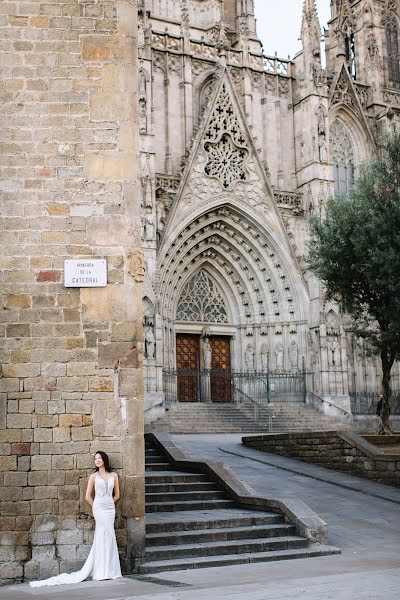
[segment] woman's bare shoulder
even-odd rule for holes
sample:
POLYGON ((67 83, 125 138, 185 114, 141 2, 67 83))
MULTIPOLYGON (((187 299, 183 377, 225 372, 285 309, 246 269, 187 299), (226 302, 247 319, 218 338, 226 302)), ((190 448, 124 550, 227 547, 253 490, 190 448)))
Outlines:
POLYGON ((91 480, 95 478, 97 474, 97 472, 92 473, 89 477, 89 480, 91 480))

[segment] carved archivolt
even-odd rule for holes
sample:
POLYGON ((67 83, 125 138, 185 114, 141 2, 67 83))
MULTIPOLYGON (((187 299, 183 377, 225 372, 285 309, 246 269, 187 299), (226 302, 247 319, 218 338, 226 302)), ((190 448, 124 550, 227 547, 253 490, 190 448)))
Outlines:
POLYGON ((298 312, 287 266, 265 239, 265 235, 246 219, 244 215, 226 205, 197 218, 176 237, 174 242, 160 263, 160 279, 162 294, 162 312, 165 317, 173 320, 178 311, 180 320, 187 320, 184 316, 188 311, 180 300, 178 310, 174 308, 177 296, 181 299, 181 293, 186 298, 194 297, 189 292, 189 286, 181 288, 182 282, 199 272, 207 265, 224 290, 225 296, 233 306, 234 322, 239 323, 243 320, 253 323, 263 323, 285 319, 295 319, 298 312))

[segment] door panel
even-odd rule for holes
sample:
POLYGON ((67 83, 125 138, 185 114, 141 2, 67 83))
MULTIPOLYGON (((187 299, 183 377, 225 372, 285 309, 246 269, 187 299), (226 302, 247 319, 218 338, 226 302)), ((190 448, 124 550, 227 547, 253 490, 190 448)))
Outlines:
POLYGON ((185 334, 177 334, 176 341, 177 386, 177 392, 178 402, 194 402, 198 401, 199 379, 198 366, 200 342, 200 336, 185 334))
POLYGON ((214 336, 210 338, 210 342, 212 350, 212 368, 210 373, 211 383, 211 396, 212 402, 219 403, 228 403, 232 401, 231 373, 230 338, 225 336, 214 336))

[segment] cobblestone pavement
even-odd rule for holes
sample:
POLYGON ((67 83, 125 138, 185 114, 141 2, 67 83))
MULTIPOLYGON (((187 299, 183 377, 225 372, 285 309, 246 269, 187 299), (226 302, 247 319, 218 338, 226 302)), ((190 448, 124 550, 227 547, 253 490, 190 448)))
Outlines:
POLYGON ((164 600, 398 600, 400 585, 400 495, 399 490, 277 456, 244 448, 240 443, 241 435, 176 435, 174 440, 191 455, 224 462, 232 467, 238 475, 261 494, 302 499, 329 524, 329 543, 341 548, 343 553, 339 556, 188 571, 180 571, 140 577, 126 578, 112 582, 87 582, 73 586, 62 586, 58 588, 31 589, 25 584, 0 588, 0 600, 127 600, 131 599, 164 600))

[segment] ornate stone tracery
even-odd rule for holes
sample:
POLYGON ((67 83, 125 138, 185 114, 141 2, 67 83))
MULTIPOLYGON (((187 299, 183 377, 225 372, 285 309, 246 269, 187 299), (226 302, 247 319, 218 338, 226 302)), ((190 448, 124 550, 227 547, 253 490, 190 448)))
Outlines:
POLYGON ((354 151, 351 139, 343 124, 339 121, 335 119, 330 128, 330 139, 331 159, 333 163, 333 172, 335 183, 335 193, 345 194, 349 192, 353 182, 354 176, 354 151))
POLYGON ((180 297, 177 309, 177 321, 209 323, 228 323, 228 319, 223 298, 216 286, 207 273, 203 269, 193 276, 185 286, 180 297))
POLYGON ((205 171, 209 177, 217 177, 221 182, 224 188, 229 188, 237 181, 246 181, 245 160, 248 153, 245 149, 236 147, 231 138, 228 134, 224 134, 217 143, 208 143, 204 145, 208 156, 208 161, 205 167, 205 171))
POLYGON ((232 187, 236 181, 245 181, 248 177, 246 166, 246 159, 249 153, 246 147, 246 142, 238 121, 235 115, 231 100, 224 84, 223 85, 207 129, 204 136, 205 141, 204 148, 207 154, 207 163, 204 170, 207 175, 219 179, 225 189, 232 187))

